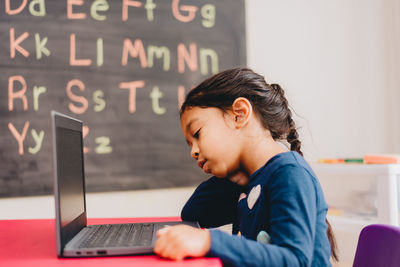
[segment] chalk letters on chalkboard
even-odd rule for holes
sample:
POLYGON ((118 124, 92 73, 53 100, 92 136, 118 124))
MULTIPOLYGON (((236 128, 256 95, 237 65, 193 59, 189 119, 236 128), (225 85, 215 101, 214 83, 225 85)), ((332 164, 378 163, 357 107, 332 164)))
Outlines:
POLYGON ((29 56, 29 52, 27 50, 20 46, 20 43, 26 39, 29 35, 29 33, 27 32, 25 32, 16 38, 15 35, 15 30, 14 28, 10 28, 10 57, 13 58, 14 58, 16 54, 16 49, 20 53, 25 57, 27 57, 29 56))
POLYGON ((21 100, 23 104, 23 109, 26 110, 28 109, 28 103, 27 98, 25 94, 27 88, 25 79, 21 76, 20 75, 17 75, 9 77, 8 82, 8 110, 13 112, 14 108, 14 99, 17 99, 16 98, 21 100), (16 82, 18 82, 22 88, 20 90, 16 91, 14 90, 14 86, 16 82))
POLYGON ((144 87, 145 83, 143 80, 139 80, 141 81, 122 82, 118 86, 122 89, 128 89, 129 91, 129 111, 130 113, 134 113, 136 110, 136 89, 144 87))
POLYGON ((195 185, 205 177, 192 161, 179 128, 179 109, 183 102, 187 91, 205 78, 227 68, 246 64, 244 0, 57 0, 0 0, 5 12, 0 18, 0 34, 6 37, 7 48, 0 51, 0 197, 10 196, 48 194, 52 191, 50 110, 56 110, 84 121, 83 133, 87 190, 92 191, 142 189, 195 185))
POLYGON ((27 131, 29 127, 29 121, 26 121, 24 127, 22 131, 22 133, 19 133, 17 129, 15 127, 11 122, 8 125, 8 127, 18 143, 18 153, 21 155, 25 154, 24 153, 24 148, 23 143, 25 139, 27 131))

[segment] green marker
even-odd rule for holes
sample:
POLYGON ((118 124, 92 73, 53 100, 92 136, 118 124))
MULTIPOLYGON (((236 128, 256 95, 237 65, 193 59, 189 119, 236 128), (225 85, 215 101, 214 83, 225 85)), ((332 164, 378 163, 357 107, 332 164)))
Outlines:
POLYGON ((344 159, 345 163, 362 163, 364 162, 363 158, 346 158, 348 159, 344 159))

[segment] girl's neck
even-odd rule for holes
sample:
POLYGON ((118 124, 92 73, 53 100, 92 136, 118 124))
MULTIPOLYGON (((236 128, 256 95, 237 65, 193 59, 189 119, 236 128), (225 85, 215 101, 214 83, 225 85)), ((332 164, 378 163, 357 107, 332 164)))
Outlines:
POLYGON ((269 137, 257 138, 253 138, 248 141, 243 150, 241 160, 242 168, 247 172, 249 176, 251 175, 260 168, 267 163, 269 159, 280 153, 286 152, 286 150, 275 141, 274 141, 269 134, 269 137))

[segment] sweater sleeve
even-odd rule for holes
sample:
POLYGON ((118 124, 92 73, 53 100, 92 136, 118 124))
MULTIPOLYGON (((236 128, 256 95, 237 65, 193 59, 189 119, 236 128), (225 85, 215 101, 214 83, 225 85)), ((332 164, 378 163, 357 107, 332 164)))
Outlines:
POLYGON ((242 191, 242 187, 234 183, 227 179, 223 179, 215 177, 212 177, 198 186, 193 194, 186 203, 181 213, 182 220, 199 222, 200 226, 208 228, 211 227, 219 227, 219 226, 232 223, 236 215, 237 203, 239 196, 242 191))
POLYGON ((224 264, 235 266, 311 266, 314 246, 314 241, 316 225, 316 195, 312 179, 305 169, 295 166, 286 166, 276 171, 269 183, 264 189, 269 196, 270 214, 270 227, 269 234, 271 238, 269 244, 265 244, 239 236, 232 236, 217 230, 211 230, 211 248, 208 255, 220 257, 224 264))

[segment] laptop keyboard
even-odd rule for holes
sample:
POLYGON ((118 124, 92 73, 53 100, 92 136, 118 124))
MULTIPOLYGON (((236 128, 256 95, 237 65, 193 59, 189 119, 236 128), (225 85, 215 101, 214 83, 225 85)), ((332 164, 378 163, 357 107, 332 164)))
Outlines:
POLYGON ((113 224, 97 225, 89 226, 93 229, 84 237, 84 239, 79 246, 79 248, 108 247, 120 247, 143 246, 150 246, 151 244, 153 234, 154 224, 149 223, 145 223, 141 224, 137 224, 113 224))

